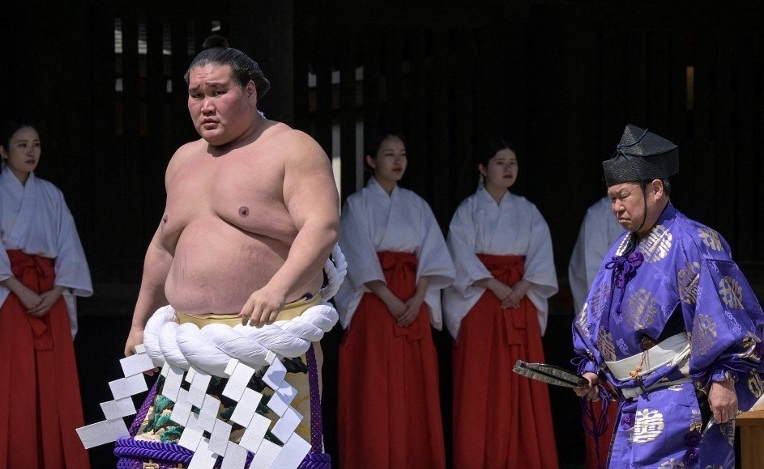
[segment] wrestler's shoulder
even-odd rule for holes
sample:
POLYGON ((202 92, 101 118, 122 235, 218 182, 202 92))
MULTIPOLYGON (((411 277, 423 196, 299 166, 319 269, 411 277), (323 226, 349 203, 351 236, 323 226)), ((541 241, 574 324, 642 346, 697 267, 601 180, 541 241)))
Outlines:
POLYGON ((323 152, 317 141, 312 137, 306 133, 298 129, 293 128, 286 124, 279 122, 274 122, 263 134, 261 138, 271 144, 275 144, 286 153, 294 149, 311 149, 323 152))

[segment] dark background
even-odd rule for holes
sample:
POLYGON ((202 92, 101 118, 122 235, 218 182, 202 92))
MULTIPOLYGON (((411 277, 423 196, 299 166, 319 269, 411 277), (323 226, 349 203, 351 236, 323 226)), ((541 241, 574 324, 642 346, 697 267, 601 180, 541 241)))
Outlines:
MULTIPOLYGON (((549 325, 544 342, 549 362, 567 366, 570 356, 570 323, 574 314, 566 279, 568 259, 585 209, 604 193, 600 162, 611 154, 627 122, 646 128, 679 144, 681 172, 675 179, 672 198, 680 210, 722 232, 759 295, 764 291, 763 159, 764 95, 762 2, 553 0, 486 1, 295 1, 101 0, 66 2, 30 0, 5 7, 0 30, 0 108, 4 114, 21 113, 33 121, 41 134, 44 150, 38 174, 60 186, 74 215, 92 270, 96 295, 80 301, 81 332, 76 341, 87 424, 103 419, 97 403, 111 399, 107 383, 122 376, 119 365, 140 278, 143 254, 164 208, 163 170, 176 147, 196 137, 188 116, 183 72, 207 35, 217 31, 258 61, 274 86, 260 104, 267 117, 284 121, 313 135, 333 159, 343 199, 363 184, 359 149, 365 136, 381 126, 401 128, 407 136, 409 168, 402 184, 426 198, 444 230, 459 201, 475 190, 477 178, 472 150, 485 135, 501 135, 519 145, 521 170, 515 191, 529 198, 544 213, 552 233, 560 293, 552 298, 549 325)), ((579 403, 567 392, 551 389, 560 461, 572 469, 583 461, 579 403)), ((326 449, 335 452, 336 349, 342 334, 338 326, 325 338, 326 449)), ((449 430, 450 339, 445 332, 435 332, 441 359, 444 416, 449 430)), ((95 467, 113 467, 109 447, 91 450, 95 467)))

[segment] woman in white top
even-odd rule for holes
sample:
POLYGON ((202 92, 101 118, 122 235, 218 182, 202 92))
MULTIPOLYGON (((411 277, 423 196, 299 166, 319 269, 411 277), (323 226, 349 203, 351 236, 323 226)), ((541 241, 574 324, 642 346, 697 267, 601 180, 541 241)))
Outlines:
POLYGON ((445 454, 439 398, 438 363, 430 326, 441 329, 440 291, 454 280, 454 270, 442 233, 428 204, 414 192, 397 186, 407 166, 406 147, 400 136, 390 133, 382 133, 372 141, 364 160, 374 173, 364 188, 348 197, 342 210, 339 241, 348 263, 348 274, 335 299, 342 326, 346 328, 339 354, 338 424, 340 463, 344 468, 385 469, 445 469, 445 454))
POLYGON ((516 151, 501 139, 495 139, 479 150, 477 168, 482 176, 478 190, 459 205, 451 222, 447 241, 457 272, 455 283, 444 291, 443 306, 445 322, 455 340, 453 360, 453 469, 554 469, 558 466, 547 386, 513 373, 512 368, 518 359, 535 362, 544 362, 541 337, 545 329, 548 308, 547 299, 558 290, 549 228, 537 208, 525 198, 507 192, 517 179, 519 167, 516 151))
POLYGON ((0 156, 2 160, 0 171, 0 378, 0 467, 17 468, 90 468, 88 456, 74 429, 83 426, 82 407, 72 338, 76 328, 73 296, 90 296, 92 292, 90 273, 72 216, 59 189, 49 182, 36 177, 34 171, 39 162, 41 151, 40 138, 35 128, 23 121, 15 119, 8 122, 0 132, 0 156))

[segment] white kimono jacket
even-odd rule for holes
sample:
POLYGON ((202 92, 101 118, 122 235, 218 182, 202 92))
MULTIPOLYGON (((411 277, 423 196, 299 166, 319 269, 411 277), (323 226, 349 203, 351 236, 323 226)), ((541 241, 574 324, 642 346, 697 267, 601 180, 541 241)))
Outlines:
POLYGON ((587 296, 591 285, 605 257, 613 244, 626 230, 619 223, 611 208, 611 203, 608 197, 603 197, 588 208, 583 221, 570 259, 568 271, 568 279, 576 311, 580 311, 587 296))
POLYGON ((461 322, 486 290, 472 283, 492 276, 476 254, 525 256, 525 266, 523 278, 533 284, 527 295, 536 308, 542 336, 546 328, 548 312, 548 299, 558 291, 558 287, 549 228, 536 206, 524 198, 507 192, 498 205, 482 184, 476 192, 465 199, 458 207, 451 221, 447 242, 457 273, 455 283, 443 291, 443 309, 446 326, 453 337, 457 338, 461 322))
MULTIPOLYGON (((56 276, 55 285, 63 287, 63 295, 67 303, 73 338, 77 330, 76 296, 88 297, 94 294, 88 264, 75 225, 72 215, 65 202, 62 192, 50 182, 37 178, 31 173, 25 185, 21 183, 11 171, 6 168, 0 174, 0 281, 13 277, 7 250, 20 250, 28 254, 55 259, 54 265, 56 276)), ((0 307, 9 295, 9 289, 0 286, 0 307)))
POLYGON ((418 260, 417 280, 424 276, 431 277, 424 301, 429 308, 431 325, 438 330, 442 329, 442 319, 440 291, 453 282, 455 273, 453 264, 446 247, 444 237, 427 202, 412 191, 395 186, 390 196, 372 177, 364 188, 348 197, 342 210, 339 243, 348 264, 347 276, 335 297, 335 302, 342 326, 347 329, 363 294, 370 291, 364 284, 374 280, 386 281, 376 252, 405 252, 415 254, 418 260))

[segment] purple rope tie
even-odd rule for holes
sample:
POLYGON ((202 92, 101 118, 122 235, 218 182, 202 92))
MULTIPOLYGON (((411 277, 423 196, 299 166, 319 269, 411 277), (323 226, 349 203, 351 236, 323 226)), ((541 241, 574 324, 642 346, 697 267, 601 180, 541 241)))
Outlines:
MULTIPOLYGON (((641 252, 636 251, 626 256, 614 256, 611 261, 606 264, 605 268, 613 270, 613 287, 620 288, 619 296, 615 308, 616 314, 621 314, 621 306, 625 292, 625 286, 636 274, 638 267, 643 263, 644 257, 641 252)), ((608 309, 606 319, 603 323, 606 330, 609 331, 609 316, 610 312, 608 309)))
POLYGON ((607 432, 609 425, 609 419, 608 410, 610 395, 602 386, 598 385, 598 394, 602 403, 602 409, 599 418, 596 418, 594 414, 594 402, 586 399, 581 399, 582 411, 582 422, 585 433, 589 435, 593 438, 595 445, 595 449, 597 460, 597 465, 598 469, 604 469, 603 461, 600 460, 600 441, 602 436, 607 432))
POLYGON ((129 429, 129 434, 133 437, 139 432, 140 426, 148 412, 151 405, 152 405, 157 392, 157 388, 158 378, 154 383, 132 423, 129 429))
POLYGON ((313 453, 323 453, 322 410, 319 390, 317 362, 315 356, 315 351, 312 343, 306 353, 308 369, 311 417, 311 447, 313 453))

